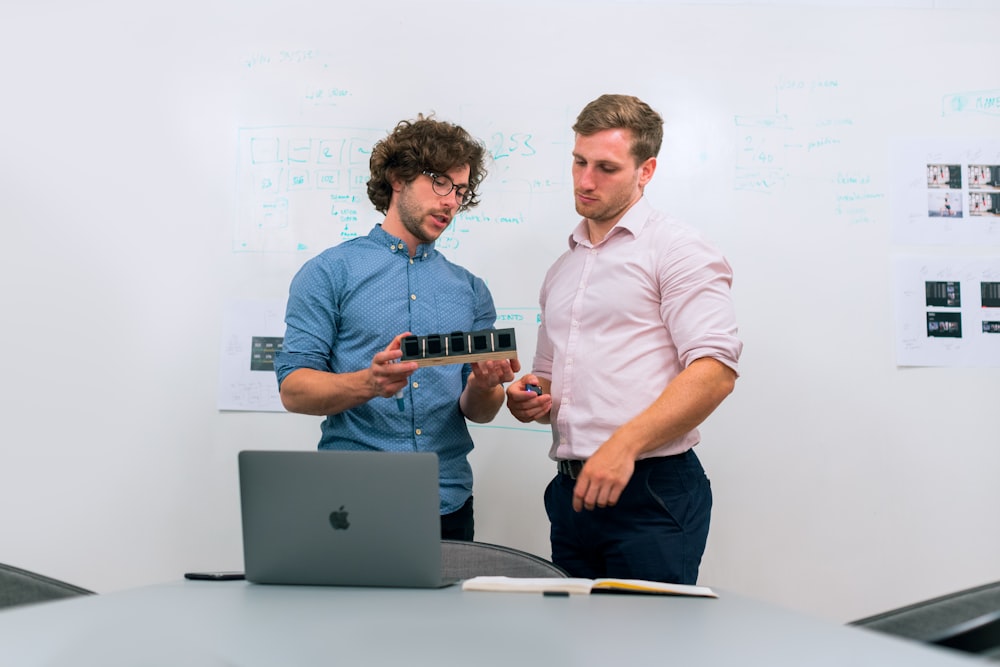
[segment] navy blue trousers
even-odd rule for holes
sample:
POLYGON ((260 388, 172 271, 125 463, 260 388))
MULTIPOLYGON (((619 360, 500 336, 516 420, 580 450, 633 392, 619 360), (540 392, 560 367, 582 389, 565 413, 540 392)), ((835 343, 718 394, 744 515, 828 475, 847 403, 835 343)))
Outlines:
POLYGON ((607 577, 641 579, 696 585, 701 560, 708 537, 712 500, 710 483, 694 451, 690 450, 683 454, 637 461, 635 471, 615 506, 575 512, 572 507, 572 495, 576 480, 566 474, 557 474, 545 490, 545 506, 551 525, 552 560, 574 577, 595 578, 607 577))
POLYGON ((448 539, 466 541, 473 541, 474 537, 474 513, 473 498, 471 495, 464 505, 454 512, 441 516, 441 539, 448 539))

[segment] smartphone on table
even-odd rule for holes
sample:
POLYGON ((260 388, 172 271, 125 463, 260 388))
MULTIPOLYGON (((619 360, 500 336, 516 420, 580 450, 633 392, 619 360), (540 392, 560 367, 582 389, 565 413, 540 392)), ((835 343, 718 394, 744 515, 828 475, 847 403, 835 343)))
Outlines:
POLYGON ((246 578, 243 572, 233 571, 207 571, 205 572, 188 572, 184 574, 185 579, 192 580, 222 581, 233 580, 242 580, 246 578))

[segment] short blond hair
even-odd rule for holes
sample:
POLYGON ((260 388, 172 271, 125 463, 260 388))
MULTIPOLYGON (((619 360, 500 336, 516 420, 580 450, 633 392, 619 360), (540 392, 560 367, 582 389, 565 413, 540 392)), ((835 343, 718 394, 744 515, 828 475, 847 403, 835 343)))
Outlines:
POLYGON ((626 129, 632 132, 631 152, 637 165, 652 157, 656 157, 660 151, 663 135, 663 118, 647 104, 635 96, 612 94, 605 94, 587 104, 578 116, 572 128, 576 134, 588 136, 607 129, 626 129))

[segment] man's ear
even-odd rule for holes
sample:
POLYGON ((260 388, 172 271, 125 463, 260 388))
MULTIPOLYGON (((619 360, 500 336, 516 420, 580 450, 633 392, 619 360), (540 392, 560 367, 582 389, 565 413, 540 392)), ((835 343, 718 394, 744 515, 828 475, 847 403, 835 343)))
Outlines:
POLYGON ((649 157, 639 168, 639 186, 644 187, 652 178, 656 168, 657 162, 655 157, 649 157))
POLYGON ((395 172, 391 172, 387 174, 387 179, 389 182, 393 191, 397 193, 402 191, 402 190, 405 185, 405 181, 397 176, 395 172))

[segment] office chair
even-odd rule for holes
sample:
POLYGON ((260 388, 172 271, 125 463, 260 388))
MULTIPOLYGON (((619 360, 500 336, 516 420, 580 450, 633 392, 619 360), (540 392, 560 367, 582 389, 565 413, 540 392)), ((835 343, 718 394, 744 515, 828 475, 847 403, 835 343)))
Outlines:
POLYGON ((538 556, 512 548, 488 543, 448 540, 442 540, 442 576, 447 579, 465 579, 477 576, 492 576, 564 578, 568 576, 566 572, 551 562, 538 556))
POLYGON ((57 580, 32 572, 8 565, 0 563, 0 609, 84 595, 91 595, 95 592, 61 581, 57 580))
POLYGON ((1000 661, 1000 581, 963 590, 853 621, 848 624, 904 638, 959 650, 993 660, 1000 661))

